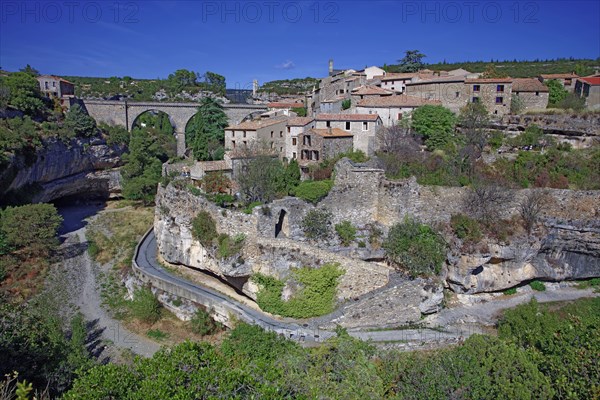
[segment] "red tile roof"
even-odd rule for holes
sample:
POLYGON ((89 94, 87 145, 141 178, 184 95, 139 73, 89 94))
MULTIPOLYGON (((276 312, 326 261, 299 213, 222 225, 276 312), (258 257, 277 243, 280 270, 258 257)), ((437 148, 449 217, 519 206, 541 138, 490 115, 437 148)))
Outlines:
POLYGON ((578 75, 577 75, 573 73, 560 73, 558 74, 541 74, 540 76, 544 79, 565 79, 578 78, 578 75))
POLYGON ((318 129, 314 128, 309 131, 325 138, 334 138, 351 137, 355 136, 353 134, 347 131, 337 128, 328 128, 318 129))
POLYGON ((49 75, 41 75, 37 77, 38 79, 41 78, 48 78, 64 82, 69 84, 73 85, 75 84, 67 80, 57 76, 49 75))
POLYGON ((224 129, 228 130, 255 130, 269 126, 284 122, 285 124, 286 118, 267 118, 265 119, 256 120, 250 121, 246 121, 236 125, 229 126, 224 129))
POLYGON ((316 116, 316 120, 325 121, 329 120, 330 121, 376 121, 380 117, 376 114, 319 114, 316 116))
POLYGON ((590 76, 592 77, 586 77, 578 78, 578 79, 587 83, 593 86, 595 86, 600 85, 600 77, 594 76, 590 76))
POLYGON ((481 83, 485 84, 487 83, 491 84, 496 83, 512 83, 513 79, 511 78, 479 78, 477 79, 466 79, 465 82, 466 84, 477 83, 481 83))
POLYGON ((513 83, 512 88, 514 92, 547 92, 549 91, 548 87, 541 82, 535 78, 517 78, 513 79, 513 83))
POLYGON ((273 103, 268 103, 267 106, 269 108, 304 108, 304 104, 300 102, 271 102, 273 103))
POLYGON ((376 86, 372 86, 368 85, 369 86, 363 86, 356 88, 351 91, 352 95, 365 95, 369 96, 374 95, 385 96, 389 96, 393 94, 393 92, 376 86))
POLYGON ((370 97, 359 101, 357 105, 359 107, 385 107, 389 108, 394 107, 418 107, 424 105, 442 105, 441 101, 435 100, 429 100, 418 97, 406 95, 394 95, 396 96, 378 97, 370 97))
POLYGON ((293 118, 290 118, 287 123, 288 126, 304 126, 314 121, 314 118, 310 117, 297 117, 293 118))

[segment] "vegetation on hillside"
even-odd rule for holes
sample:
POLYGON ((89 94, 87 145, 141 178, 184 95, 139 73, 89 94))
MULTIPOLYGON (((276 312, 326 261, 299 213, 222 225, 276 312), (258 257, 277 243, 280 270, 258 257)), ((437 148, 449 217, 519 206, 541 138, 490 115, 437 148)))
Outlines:
POLYGON ((276 80, 265 83, 259 87, 259 92, 270 93, 275 93, 279 95, 290 95, 303 94, 311 91, 313 87, 318 87, 319 83, 318 79, 310 77, 302 78, 280 80, 276 80))
POLYGON ((224 145, 224 130, 228 125, 228 119, 220 103, 213 99, 207 97, 202 100, 198 109, 198 113, 193 116, 186 127, 186 146, 192 149, 193 155, 195 159, 201 161, 222 160, 225 152, 224 145))
POLYGON ((506 312, 499 325, 499 336, 474 335, 458 346, 429 352, 401 352, 393 350, 379 350, 370 344, 352 338, 341 328, 337 336, 314 348, 304 348, 273 333, 265 332, 258 327, 240 323, 219 346, 187 342, 170 349, 165 348, 150 359, 139 359, 130 365, 105 365, 83 372, 66 396, 67 399, 101 399, 110 397, 133 399, 153 397, 189 399, 204 397, 250 398, 415 399, 492 399, 507 398, 531 399, 596 398, 599 393, 600 371, 596 357, 600 349, 600 333, 597 328, 600 321, 600 299, 594 298, 563 305, 551 305, 554 311, 533 301, 506 312))
POLYGON ((209 71, 203 74, 183 69, 180 69, 169 75, 167 79, 135 79, 129 76, 104 78, 100 77, 87 77, 67 76, 63 77, 75 84, 75 96, 82 98, 100 98, 107 99, 124 97, 136 101, 149 101, 156 100, 154 97, 157 92, 164 91, 169 101, 191 101, 181 96, 184 91, 190 95, 194 95, 202 91, 209 92, 219 96, 225 96, 225 77, 209 71))
MULTIPOLYGON (((491 64, 498 71, 504 75, 516 78, 525 77, 535 77, 543 74, 570 73, 574 72, 580 76, 586 76, 594 73, 595 69, 600 68, 600 59, 556 58, 558 59, 534 60, 506 60, 502 61, 493 59, 486 61, 445 62, 424 64, 423 68, 439 71, 443 70, 448 71, 461 68, 469 71, 483 73, 491 64)), ((384 69, 389 72, 401 72, 402 68, 402 64, 395 64, 385 65, 384 69)))

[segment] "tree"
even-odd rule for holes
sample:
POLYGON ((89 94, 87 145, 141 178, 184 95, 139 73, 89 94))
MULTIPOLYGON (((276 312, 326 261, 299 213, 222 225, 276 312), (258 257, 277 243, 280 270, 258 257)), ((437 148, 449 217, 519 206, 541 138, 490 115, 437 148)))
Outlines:
POLYGON ((202 161, 217 160, 222 159, 224 152, 224 130, 228 124, 228 120, 221 104, 212 98, 206 97, 201 100, 197 115, 193 116, 186 128, 186 145, 192 149, 194 157, 198 160, 202 161))
POLYGON ((351 100, 349 99, 345 99, 347 100, 342 101, 342 106, 341 104, 342 110, 346 110, 350 108, 351 106, 351 100))
POLYGON ((574 93, 569 93, 557 104, 559 108, 568 109, 575 111, 580 111, 585 109, 586 103, 585 98, 581 97, 574 93))
POLYGON ((503 210, 509 208, 512 201, 512 193, 504 188, 492 182, 481 181, 475 183, 469 192, 465 200, 465 207, 474 217, 488 224, 499 218, 503 210))
POLYGON ((285 169, 285 173, 284 177, 285 187, 287 194, 294 194, 295 188, 300 184, 301 180, 301 173, 299 165, 296 159, 292 159, 288 164, 285 169))
POLYGON ((26 73, 34 77, 36 77, 40 75, 39 71, 28 64, 23 68, 18 71, 26 73))
POLYGON ((567 97, 568 92, 558 80, 553 79, 546 82, 545 83, 549 90, 549 98, 548 107, 556 107, 561 101, 567 97))
POLYGON ((505 78, 509 76, 504 73, 500 72, 496 69, 496 68, 494 64, 489 64, 486 68, 484 72, 482 73, 481 78, 485 79, 500 78, 505 78))
POLYGON ((524 227, 529 235, 536 224, 543 209, 547 198, 546 193, 542 190, 535 190, 528 193, 524 199, 519 204, 519 212, 523 221, 524 227))
POLYGON ((168 76, 167 80, 167 84, 171 91, 175 93, 179 93, 185 88, 191 86, 195 86, 197 82, 197 75, 195 72, 184 69, 179 69, 173 73, 168 76))
POLYGON ((432 105, 425 105, 417 108, 413 113, 412 118, 412 128, 417 133, 423 136, 426 145, 429 150, 442 149, 454 141, 454 130, 456 122, 456 116, 448 109, 442 106, 432 105))
POLYGON ((96 124, 95 120, 84 111, 79 104, 74 104, 69 110, 66 114, 64 124, 64 128, 71 130, 78 136, 82 136, 86 137, 93 136, 96 132, 96 124))
POLYGON ((414 219, 407 217, 403 222, 395 224, 390 230, 387 237, 383 242, 382 246, 386 251, 388 259, 397 264, 405 268, 413 276, 424 274, 425 275, 438 274, 446 257, 446 244, 442 237, 438 234, 428 225, 422 224, 414 219))
POLYGON ((512 114, 519 114, 525 110, 526 106, 526 105, 523 99, 518 95, 514 93, 513 93, 511 97, 511 106, 510 110, 512 114))
POLYGON ((18 207, 9 207, 0 214, 0 228, 7 244, 14 249, 22 249, 27 253, 35 256, 42 255, 46 255, 56 247, 58 243, 56 236, 58 229, 62 222, 62 218, 58 213, 55 207, 50 204, 30 204, 18 207))
POLYGON ((416 50, 407 50, 404 57, 400 60, 397 61, 400 63, 400 72, 416 72, 423 68, 424 66, 422 59, 427 56, 423 54, 416 50))
POLYGON ((38 81, 28 73, 24 72, 17 72, 9 75, 9 76, 2 78, 2 83, 8 90, 10 94, 9 101, 9 105, 29 115, 36 115, 43 111, 46 106, 42 100, 38 81))
POLYGON ((249 203, 256 202, 268 203, 274 199, 285 190, 284 180, 285 170, 280 161, 275 157, 269 154, 264 153, 243 159, 241 169, 238 173, 237 181, 239 186, 240 192, 245 202, 249 203))
POLYGON ((218 95, 225 96, 226 92, 226 84, 225 77, 219 74, 213 72, 207 71, 203 76, 203 80, 205 84, 207 89, 218 95))
POLYGON ((487 144, 488 136, 487 127, 490 121, 488 112, 484 105, 480 103, 469 103, 464 107, 462 108, 458 118, 458 123, 461 127, 466 140, 466 144, 475 147, 480 154, 484 149, 487 144))

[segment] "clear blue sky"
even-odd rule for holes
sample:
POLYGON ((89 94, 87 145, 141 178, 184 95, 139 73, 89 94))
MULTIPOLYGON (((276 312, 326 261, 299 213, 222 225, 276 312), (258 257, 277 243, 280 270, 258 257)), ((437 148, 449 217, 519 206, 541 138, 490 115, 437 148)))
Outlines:
POLYGON ((540 59, 561 57, 596 58, 600 56, 600 1, 588 1, 375 1, 145 1, 109 0, 23 1, 1 0, 0 5, 0 67, 13 72, 29 63, 43 73, 62 75, 101 76, 131 76, 137 78, 163 78, 176 69, 184 68, 199 72, 212 71, 225 75, 228 88, 246 88, 256 78, 261 83, 269 80, 311 76, 320 77, 327 75, 327 61, 333 57, 336 68, 354 68, 395 63, 409 49, 417 49, 427 55, 426 62, 503 59, 540 59))

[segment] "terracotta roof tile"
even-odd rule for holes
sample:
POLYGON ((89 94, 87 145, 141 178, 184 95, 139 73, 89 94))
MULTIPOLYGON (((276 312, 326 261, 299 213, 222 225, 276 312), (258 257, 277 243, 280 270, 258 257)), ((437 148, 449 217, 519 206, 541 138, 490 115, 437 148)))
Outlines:
POLYGON ((273 103, 268 103, 267 106, 269 108, 304 108, 304 104, 300 102, 271 102, 273 103))
POLYGON ((513 83, 512 88, 514 92, 549 92, 548 87, 541 82, 535 78, 517 78, 513 79, 513 83))
POLYGON ((352 90, 352 95, 370 95, 389 96, 393 94, 393 92, 376 86, 367 85, 365 86, 361 86, 352 90))
POLYGON ((263 119, 250 121, 246 121, 236 125, 229 126, 224 129, 228 130, 255 130, 287 121, 285 118, 266 118, 268 119, 263 119))
POLYGON ((357 105, 359 107, 418 107, 424 105, 442 105, 441 101, 423 99, 419 97, 404 95, 396 95, 394 96, 365 98, 365 99, 359 101, 357 105))
POLYGON ((477 79, 466 79, 465 82, 466 84, 477 83, 481 83, 485 84, 487 83, 491 84, 496 83, 512 83, 513 79, 511 78, 479 78, 477 79))
POLYGON ((579 76, 573 73, 560 73, 556 74, 541 74, 540 76, 544 79, 563 79, 578 78, 579 76))
POLYGON ((332 121, 376 121, 380 117, 376 114, 319 114, 316 116, 316 120, 325 121, 329 120, 332 121))
POLYGON ((587 77, 577 78, 581 81, 583 81, 593 86, 595 86, 600 85, 600 77, 594 76, 590 76, 592 77, 587 77))
POLYGON ((304 126, 314 121, 314 118, 310 117, 293 117, 295 118, 290 118, 287 123, 288 126, 304 126))

